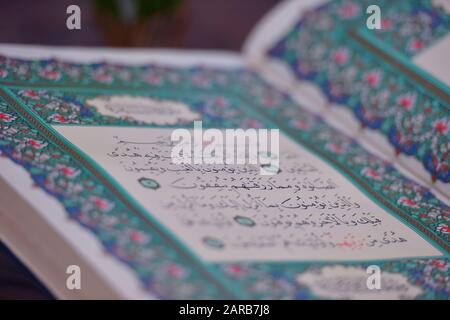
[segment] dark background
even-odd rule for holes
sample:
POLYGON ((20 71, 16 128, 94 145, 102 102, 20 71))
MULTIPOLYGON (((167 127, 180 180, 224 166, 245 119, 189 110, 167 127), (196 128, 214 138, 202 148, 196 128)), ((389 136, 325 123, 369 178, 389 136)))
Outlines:
MULTIPOLYGON (((0 0, 0 43, 16 43, 77 46, 110 46, 111 44, 102 27, 103 25, 93 0, 16 0, 12 1, 0 0), (81 30, 67 30, 66 25, 66 8, 72 4, 78 4, 81 10, 81 30)), ((280 0, 182 0, 181 6, 177 9, 180 13, 176 18, 168 21, 159 32, 161 40, 156 41, 156 45, 169 47, 239 50, 249 32, 260 18, 280 0)), ((143 45, 147 47, 155 45, 155 43, 150 40, 143 45)))
MULTIPOLYGON (((16 0, 12 1, 0 0, 0 43, 13 43, 72 46, 133 46, 208 49, 240 50, 245 38, 260 18, 280 0, 184 0, 182 4, 173 15, 167 18, 158 18, 159 27, 157 31, 149 32, 144 36, 140 43, 124 43, 118 39, 114 39, 114 35, 122 31, 122 27, 117 24, 112 31, 105 28, 101 15, 91 0, 16 0), (72 4, 78 4, 81 9, 81 30, 75 30, 69 31, 66 27, 66 7, 72 4)), ((44 287, 16 257, 0 241, 0 299, 51 299, 52 295, 44 287)), ((151 21, 148 28, 152 28, 151 21)))

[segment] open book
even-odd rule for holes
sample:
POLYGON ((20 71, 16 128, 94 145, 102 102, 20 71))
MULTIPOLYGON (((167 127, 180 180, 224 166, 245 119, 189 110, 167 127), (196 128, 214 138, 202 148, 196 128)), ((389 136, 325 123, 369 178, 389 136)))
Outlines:
POLYGON ((241 54, 201 51, 56 48, 0 45, 0 237, 31 268, 58 298, 264 299, 356 299, 373 298, 396 299, 448 299, 450 295, 450 205, 450 64, 450 10, 443 1, 284 1, 269 13, 253 31, 241 54), (177 128, 191 129, 195 120, 201 120, 204 128, 275 128, 280 130, 279 150, 280 170, 274 175, 261 175, 253 165, 198 165, 174 164, 171 160, 171 133, 177 128), (382 11, 382 30, 369 30, 366 26, 366 7, 377 2, 382 11), (67 286, 68 266, 77 266, 81 272, 81 291, 67 286), (379 267, 381 288, 372 288, 367 279, 379 267))

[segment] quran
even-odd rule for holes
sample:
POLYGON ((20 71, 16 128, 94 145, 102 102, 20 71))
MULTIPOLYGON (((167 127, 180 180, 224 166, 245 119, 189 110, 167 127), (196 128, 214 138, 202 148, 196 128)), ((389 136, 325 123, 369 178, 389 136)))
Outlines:
MULTIPOLYGON (((446 1, 287 1, 282 2, 257 24, 240 53, 207 51, 64 48, 0 44, 0 237, 58 298, 95 299, 450 299, 450 63, 450 9, 446 1), (280 161, 275 174, 263 175, 258 164, 188 164, 171 162, 172 134, 177 128, 192 131, 195 121, 201 121, 204 131, 215 128, 217 134, 230 129, 279 129, 279 151, 273 154, 280 161), (375 3, 382 7, 381 30, 369 30, 366 25, 366 8, 375 3), (71 288, 68 280, 73 272, 80 272, 81 288, 71 288), (373 270, 381 272, 377 289, 369 285, 373 270)), ((208 147, 204 137, 197 145, 208 147)))

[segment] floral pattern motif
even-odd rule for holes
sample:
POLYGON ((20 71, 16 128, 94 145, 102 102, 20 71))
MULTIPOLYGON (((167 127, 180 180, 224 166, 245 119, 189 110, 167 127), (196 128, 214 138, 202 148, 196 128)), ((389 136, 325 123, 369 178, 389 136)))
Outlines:
MULTIPOLYGON (((20 89, 12 91, 18 96, 42 118, 48 123, 53 124, 112 125, 120 125, 124 124, 138 126, 150 126, 146 122, 140 121, 130 117, 120 116, 113 116, 101 114, 94 106, 89 105, 86 101, 99 95, 96 91, 81 94, 78 92, 64 89, 57 91, 47 89, 45 90, 20 89)), ((235 107, 230 106, 235 102, 225 96, 217 94, 196 96, 185 94, 184 102, 186 102, 197 112, 205 115, 204 126, 219 127, 225 123, 231 127, 238 125, 235 119, 239 119, 239 125, 245 115, 242 111, 235 107)), ((163 99, 165 96, 155 92, 151 97, 163 99)), ((140 96, 148 94, 144 93, 140 96)))
MULTIPOLYGON (((12 98, 32 109, 38 117, 51 124, 66 124, 143 125, 131 119, 124 118, 118 119, 99 114, 95 109, 86 105, 85 101, 98 91, 104 94, 110 91, 145 88, 140 94, 161 97, 168 94, 173 99, 180 99, 203 115, 205 121, 211 125, 250 127, 262 127, 265 116, 269 116, 283 129, 289 132, 302 144, 321 156, 334 159, 334 164, 346 169, 355 180, 399 212, 409 217, 435 237, 448 244, 450 239, 448 230, 450 209, 426 189, 401 175, 394 167, 369 153, 356 142, 328 126, 318 117, 300 108, 285 94, 272 88, 255 74, 242 70, 219 70, 204 68, 163 68, 154 66, 128 67, 103 64, 75 65, 62 62, 16 61, 8 58, 8 73, 15 75, 14 86, 8 87, 12 98), (59 73, 58 77, 52 76, 42 78, 41 69, 59 73), (260 112, 262 117, 255 117, 246 112, 247 107, 260 112), (39 88, 33 88, 33 82, 39 83, 39 88), (83 90, 77 90, 77 86, 85 86, 83 90), (102 84, 94 90, 100 79, 102 84), (181 94, 183 88, 189 95, 181 94), (64 87, 52 87, 53 83, 64 87)), ((46 140, 42 133, 25 121, 15 108, 0 99, 0 153, 28 171, 35 184, 57 199, 64 207, 69 217, 94 233, 106 251, 131 268, 146 289, 161 298, 225 298, 227 289, 220 284, 206 280, 201 268, 181 254, 153 226, 143 222, 82 165, 63 150, 46 140)), ((294 277, 319 265, 307 262, 279 264, 251 263, 223 263, 210 265, 224 282, 234 285, 243 298, 286 299, 318 299, 308 288, 297 283, 294 277)), ((414 259, 383 262, 383 269, 402 274, 413 284, 420 286, 424 293, 419 298, 447 299, 450 295, 449 280, 449 259, 414 259)), ((437 130, 446 130, 441 123, 434 123, 437 130)), ((359 262, 352 264, 362 266, 366 264, 359 262)), ((324 263, 320 265, 336 265, 336 263, 324 263)), ((378 77, 375 72, 367 77, 378 77)))
MULTIPOLYGON (((244 288, 247 294, 258 299, 313 299, 317 298, 308 287, 296 281, 296 278, 299 274, 318 270, 326 266, 336 266, 339 264, 327 263, 318 263, 314 264, 306 263, 294 263, 289 266, 282 264, 230 264, 218 265, 217 268, 224 271, 231 280, 245 283, 244 288)), ((408 279, 408 283, 419 287, 425 292, 416 299, 448 299, 450 290, 450 262, 446 259, 413 259, 401 261, 388 261, 377 264, 383 272, 400 273, 408 279)), ((364 271, 371 263, 350 263, 345 266, 361 267, 364 271)))
MULTIPOLYGON (((374 1, 355 1, 339 0, 330 2, 321 7, 306 13, 291 31, 269 50, 269 55, 287 64, 298 78, 311 81, 321 88, 325 96, 332 102, 342 105, 352 111, 356 119, 365 127, 382 132, 398 152, 417 158, 432 175, 433 180, 437 179, 445 183, 450 182, 450 134, 448 128, 450 116, 448 99, 444 99, 427 90, 418 83, 406 77, 391 65, 379 59, 350 36, 347 30, 352 29, 354 25, 365 25, 366 16, 363 9, 374 1)), ((383 29, 373 32, 374 37, 403 55, 410 57, 429 46, 450 31, 450 17, 442 9, 432 6, 430 1, 377 1, 383 11, 383 29)))

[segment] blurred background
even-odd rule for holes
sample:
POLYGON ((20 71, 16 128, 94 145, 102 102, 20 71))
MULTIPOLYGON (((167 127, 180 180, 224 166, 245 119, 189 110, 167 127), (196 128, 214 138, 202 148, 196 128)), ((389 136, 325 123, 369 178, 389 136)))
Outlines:
POLYGON ((262 16, 280 0, 38 0, 0 0, 0 11, 2 15, 0 22, 0 43, 16 43, 81 46, 164 47, 239 50, 249 32, 262 16), (66 8, 73 3, 81 8, 81 30, 67 30, 66 25, 66 8))
MULTIPOLYGON (((239 51, 247 36, 258 20, 280 0, 38 0, 0 0, 0 43, 11 43, 72 46, 156 47, 165 47, 185 49, 214 49, 239 51), (81 30, 68 30, 66 26, 67 6, 77 4, 81 10, 81 30)), ((0 242, 0 299, 53 299, 51 294, 5 245, 0 242)))

